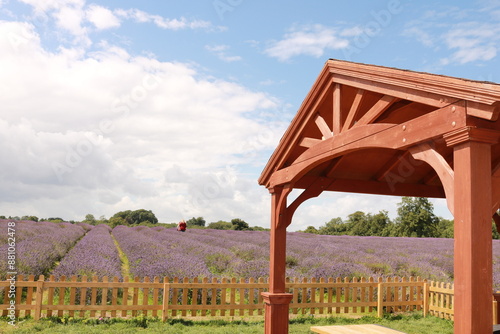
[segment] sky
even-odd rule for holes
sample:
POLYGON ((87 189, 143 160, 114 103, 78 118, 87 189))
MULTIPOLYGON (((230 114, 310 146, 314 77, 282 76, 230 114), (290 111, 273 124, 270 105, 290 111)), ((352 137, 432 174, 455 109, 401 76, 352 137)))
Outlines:
MULTIPOLYGON (((270 194, 256 180, 327 60, 331 58, 494 82, 500 82, 500 1, 452 1, 364 0, 355 2, 324 0, 301 1, 257 0, 130 1, 126 0, 0 0, 0 215, 13 216, 34 215, 40 218, 60 217, 66 220, 83 220, 86 214, 109 217, 118 211, 144 209, 153 211, 161 223, 169 223, 200 216, 209 222, 239 218, 253 226, 270 227, 270 194)), ((375 214, 384 209, 394 218, 401 198, 339 193, 325 193, 302 204, 295 214, 289 230, 303 230, 309 225, 319 227, 335 217, 345 218, 357 210, 375 214)), ((432 200, 436 215, 452 219, 443 200, 432 200)))

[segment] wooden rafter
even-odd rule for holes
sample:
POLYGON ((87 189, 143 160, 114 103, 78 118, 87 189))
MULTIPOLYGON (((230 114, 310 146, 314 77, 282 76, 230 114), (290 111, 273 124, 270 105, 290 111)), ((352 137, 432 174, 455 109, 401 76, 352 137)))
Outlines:
POLYGON ((332 132, 335 134, 341 133, 342 121, 341 100, 341 89, 339 84, 335 84, 333 90, 333 106, 332 110, 333 114, 333 121, 332 132))
POLYGON ((344 132, 350 128, 351 128, 359 112, 361 104, 365 95, 364 94, 365 91, 362 89, 358 89, 356 95, 348 113, 346 120, 342 128, 341 132, 344 132))
POLYGON ((315 117, 315 122, 318 128, 321 132, 323 136, 324 140, 325 139, 333 137, 333 133, 324 119, 321 115, 317 114, 316 119, 315 117))
POLYGON ((398 100, 395 97, 387 95, 384 95, 380 100, 376 102, 374 106, 368 110, 368 112, 362 116, 354 126, 366 125, 373 122, 388 108, 395 102, 398 100))
POLYGON ((317 144, 322 141, 319 139, 307 137, 304 137, 304 139, 303 137, 299 143, 299 147, 300 146, 304 147, 309 148, 317 144))

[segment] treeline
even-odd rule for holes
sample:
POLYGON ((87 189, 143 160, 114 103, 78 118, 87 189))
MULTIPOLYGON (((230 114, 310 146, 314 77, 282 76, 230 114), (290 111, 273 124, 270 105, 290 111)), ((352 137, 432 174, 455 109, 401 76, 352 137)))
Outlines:
MULTIPOLYGON (((228 230, 251 231, 259 231, 270 230, 259 226, 249 226, 249 224, 243 220, 239 218, 234 218, 229 222, 220 220, 216 222, 212 222, 207 225, 206 220, 202 217, 193 217, 186 221, 188 228, 202 229, 207 228, 207 229, 228 230)), ((167 226, 173 227, 177 225, 175 222, 171 224, 163 224, 167 226)))
MULTIPOLYGON (((389 217, 387 211, 381 211, 377 214, 365 213, 361 211, 357 211, 349 215, 345 222, 340 218, 334 218, 318 228, 310 226, 305 230, 300 232, 328 235, 378 236, 389 237, 421 237, 454 238, 454 227, 453 220, 444 219, 435 215, 433 211, 433 205, 427 198, 409 197, 403 197, 401 202, 398 204, 397 217, 392 221, 389 217)), ((499 239, 500 235, 497 230, 495 225, 492 220, 492 234, 494 239, 499 239)))
MULTIPOLYGON (((106 224, 113 228, 119 225, 132 226, 140 225, 149 226, 156 226, 159 222, 154 213, 151 210, 140 209, 136 210, 127 210, 118 212, 108 219, 104 215, 97 218, 92 214, 87 214, 81 222, 92 225, 106 224)), ((186 221, 188 228, 202 229, 206 228, 210 229, 227 230, 254 231, 270 230, 259 226, 252 227, 246 222, 239 218, 234 218, 229 222, 220 220, 216 222, 212 222, 207 225, 205 219, 202 217, 193 217, 186 221)), ((41 218, 34 216, 7 216, 0 216, 0 219, 25 220, 33 221, 37 222, 42 221, 48 221, 56 223, 64 222, 65 220, 59 217, 41 218)), ((178 223, 162 223, 161 226, 168 227, 176 227, 178 223)), ((77 223, 77 221, 67 221, 71 223, 77 223)))

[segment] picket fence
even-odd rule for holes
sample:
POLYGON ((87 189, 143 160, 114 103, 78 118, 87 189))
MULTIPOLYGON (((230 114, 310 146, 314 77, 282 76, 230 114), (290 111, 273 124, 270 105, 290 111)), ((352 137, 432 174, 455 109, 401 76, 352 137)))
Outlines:
MULTIPOLYGON (((116 277, 110 279, 103 277, 100 281, 97 277, 75 276, 68 278, 63 276, 56 280, 53 275, 47 279, 42 275, 37 279, 32 275, 25 277, 18 275, 15 281, 0 281, 0 315, 5 316, 30 316, 37 320, 43 317, 135 317, 140 315, 158 317, 164 320, 174 317, 206 317, 263 316, 264 310, 261 293, 268 290, 267 280, 263 279, 199 279, 156 277, 151 280, 147 277, 130 279, 126 277, 121 281, 116 277)), ((453 319, 453 287, 444 283, 428 282, 419 278, 411 278, 364 279, 331 278, 327 279, 287 279, 287 291, 293 295, 290 307, 291 314, 319 314, 376 313, 380 317, 385 312, 392 312, 422 310, 425 315, 429 314, 443 318, 453 319)))

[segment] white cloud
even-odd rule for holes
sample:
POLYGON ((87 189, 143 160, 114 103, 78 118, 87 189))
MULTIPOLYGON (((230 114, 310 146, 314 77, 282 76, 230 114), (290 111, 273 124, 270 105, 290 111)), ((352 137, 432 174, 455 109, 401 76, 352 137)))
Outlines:
POLYGON ((231 56, 227 54, 227 50, 229 50, 229 46, 225 45, 208 45, 204 47, 210 52, 214 54, 220 59, 226 62, 230 62, 239 61, 243 59, 239 56, 231 56))
POLYGON ((340 37, 341 35, 336 29, 317 24, 318 25, 310 25, 297 28, 293 28, 286 34, 282 40, 274 42, 264 51, 270 57, 276 58, 281 61, 286 61, 293 57, 300 55, 309 55, 317 58, 323 56, 326 50, 335 50, 347 48, 350 42, 347 39, 340 37))
POLYGON ((187 29, 209 28, 212 26, 210 22, 201 20, 189 20, 185 18, 175 19, 170 19, 157 15, 150 14, 146 12, 136 9, 122 10, 124 9, 115 10, 115 14, 126 19, 131 19, 139 23, 153 23, 157 26, 163 29, 174 30, 187 29))
POLYGON ((451 61, 457 62, 462 64, 475 61, 487 61, 493 59, 497 53, 497 45, 500 40, 500 24, 482 24, 471 22, 472 23, 462 24, 453 28, 444 35, 444 39, 449 49, 456 50, 450 57, 451 61))
POLYGON ((112 11, 104 7, 96 5, 91 5, 87 10, 86 15, 87 19, 94 24, 95 27, 100 30, 118 27, 120 26, 120 20, 114 15, 112 11))
POLYGON ((481 61, 488 61, 493 59, 497 56, 500 39, 500 26, 497 15, 498 2, 486 3, 483 8, 472 10, 463 9, 454 7, 444 8, 427 12, 419 19, 410 22, 404 30, 402 35, 415 38, 420 43, 426 47, 433 48, 435 52, 439 51, 448 53, 439 60, 441 65, 456 64, 463 64, 481 61))
POLYGON ((0 119, 0 154, 7 159, 0 173, 0 185, 3 194, 0 203, 0 213, 8 215, 32 214, 45 217, 55 215, 68 219, 82 219, 86 213, 110 215, 125 209, 144 208, 153 210, 162 221, 175 220, 182 216, 203 216, 208 220, 228 219, 241 216, 251 224, 268 224, 257 219, 268 214, 267 206, 253 199, 267 195, 266 190, 256 185, 254 174, 246 175, 243 171, 256 161, 264 161, 279 139, 273 135, 283 133, 284 124, 264 121, 260 115, 279 107, 274 99, 261 92, 254 92, 233 82, 207 78, 194 67, 183 63, 163 62, 150 57, 133 56, 113 45, 101 43, 99 52, 87 53, 78 47, 60 48, 55 52, 45 51, 33 26, 25 23, 0 22, 0 75, 3 79, 0 84, 2 112, 0 119), (178 174, 170 173, 177 168, 178 174))

